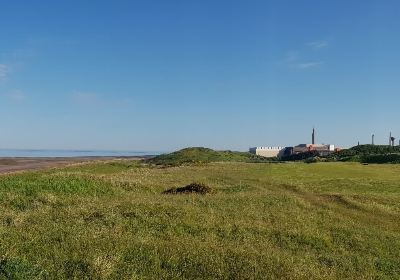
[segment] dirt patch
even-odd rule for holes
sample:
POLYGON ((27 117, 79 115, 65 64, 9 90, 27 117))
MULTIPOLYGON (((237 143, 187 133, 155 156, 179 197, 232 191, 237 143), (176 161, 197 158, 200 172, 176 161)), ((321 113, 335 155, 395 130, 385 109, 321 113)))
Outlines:
POLYGON ((12 159, 2 158, 4 159, 0 159, 0 165, 13 165, 17 164, 17 161, 13 159, 12 159))
MULTIPOLYGON (((82 157, 60 158, 55 157, 53 158, 36 158, 32 157, 28 158, 0 158, 0 174, 5 174, 10 173, 21 172, 31 170, 39 170, 49 168, 55 168, 62 167, 74 164, 78 164, 97 161, 108 161, 118 159, 122 157, 95 157, 82 157)), ((128 159, 138 159, 140 158, 134 157, 123 157, 128 159)))
POLYGON ((30 170, 35 170, 48 168, 59 167, 65 166, 73 163, 82 162, 86 159, 76 158, 0 158, 0 174, 19 172, 30 170))
POLYGON ((193 183, 183 187, 173 188, 167 190, 162 193, 164 194, 203 194, 211 193, 212 191, 212 189, 204 184, 198 183, 193 183))

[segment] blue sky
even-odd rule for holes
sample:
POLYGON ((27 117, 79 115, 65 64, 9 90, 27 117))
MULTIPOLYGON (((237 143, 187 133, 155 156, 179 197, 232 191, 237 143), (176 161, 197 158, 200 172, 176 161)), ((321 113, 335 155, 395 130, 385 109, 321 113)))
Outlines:
POLYGON ((317 127, 317 141, 348 147, 358 142, 369 143, 373 132, 377 143, 386 144, 389 132, 400 137, 398 116, 400 100, 400 35, 399 2, 363 0, 245 1, 135 0, 129 1, 24 1, 0 1, 0 148, 100 149, 168 151, 188 146, 204 146, 220 149, 247 150, 249 146, 272 145, 292 145, 310 141, 312 126, 317 127))

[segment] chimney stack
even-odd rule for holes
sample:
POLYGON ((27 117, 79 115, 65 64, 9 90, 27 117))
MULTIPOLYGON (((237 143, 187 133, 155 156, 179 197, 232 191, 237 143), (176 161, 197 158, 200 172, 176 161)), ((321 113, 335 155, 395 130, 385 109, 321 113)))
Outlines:
POLYGON ((315 142, 315 128, 313 128, 312 137, 312 143, 314 146, 315 142))

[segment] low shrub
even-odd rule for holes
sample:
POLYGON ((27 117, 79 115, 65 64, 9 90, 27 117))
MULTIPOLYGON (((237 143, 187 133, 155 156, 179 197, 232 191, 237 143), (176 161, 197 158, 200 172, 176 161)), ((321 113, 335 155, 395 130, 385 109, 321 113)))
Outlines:
POLYGON ((396 164, 400 163, 400 154, 396 153, 392 154, 385 154, 367 155, 362 157, 361 160, 362 163, 375 163, 380 164, 389 163, 396 164))
POLYGON ((200 183, 193 183, 183 187, 173 188, 167 190, 162 193, 167 194, 191 194, 189 193, 204 194, 211 193, 212 191, 212 189, 204 184, 200 183))

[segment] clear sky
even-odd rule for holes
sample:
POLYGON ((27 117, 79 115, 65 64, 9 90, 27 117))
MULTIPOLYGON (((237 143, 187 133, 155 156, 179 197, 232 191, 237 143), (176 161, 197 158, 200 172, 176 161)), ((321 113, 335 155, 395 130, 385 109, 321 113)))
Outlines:
POLYGON ((399 107, 400 103, 400 0, 306 0, 244 1, 223 0, 179 1, 169 0, 49 1, 0 1, 0 148, 101 149, 166 151, 189 146, 203 146, 220 149, 247 150, 249 146, 272 145, 292 145, 311 141, 312 126, 317 128, 317 141, 345 146, 370 142, 373 132, 377 143, 387 144, 389 131, 400 137, 399 107))

